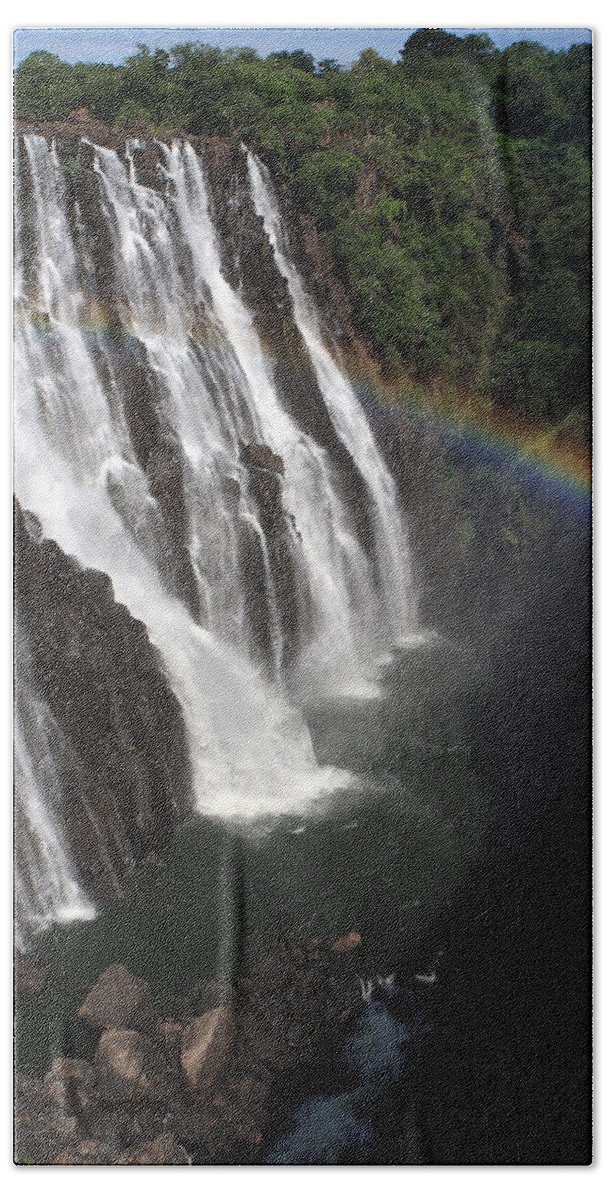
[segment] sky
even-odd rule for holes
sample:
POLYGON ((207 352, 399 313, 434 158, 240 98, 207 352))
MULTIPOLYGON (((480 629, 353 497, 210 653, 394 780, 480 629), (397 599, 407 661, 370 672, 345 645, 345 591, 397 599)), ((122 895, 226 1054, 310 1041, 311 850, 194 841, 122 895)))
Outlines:
MULTIPOLYGON (((316 60, 330 56, 346 66, 357 58, 362 50, 371 47, 384 57, 397 60, 401 48, 414 28, 220 28, 216 27, 176 28, 71 28, 29 28, 14 30, 14 53, 16 66, 34 50, 48 50, 69 63, 99 61, 118 64, 135 51, 138 43, 145 43, 152 49, 168 49, 181 42, 200 41, 225 49, 232 46, 251 46, 263 57, 275 50, 303 49, 313 54, 316 60)), ((576 42, 592 42, 591 30, 583 28, 494 28, 480 29, 448 28, 449 32, 463 37, 471 32, 488 33, 499 50, 520 40, 536 41, 553 50, 566 49, 576 42)))

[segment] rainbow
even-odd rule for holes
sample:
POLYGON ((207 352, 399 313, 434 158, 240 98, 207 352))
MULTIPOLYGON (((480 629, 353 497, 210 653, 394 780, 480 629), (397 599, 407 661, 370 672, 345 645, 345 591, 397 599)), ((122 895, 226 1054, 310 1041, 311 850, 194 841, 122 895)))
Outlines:
MULTIPOLYGON (((394 416, 407 423, 408 418, 432 424, 450 440, 464 443, 473 457, 481 456, 510 464, 513 469, 552 486, 565 495, 588 503, 592 493, 592 461, 589 449, 567 423, 534 422, 521 415, 506 413, 491 402, 469 397, 465 399, 442 396, 436 391, 422 397, 401 380, 392 386, 379 382, 377 370, 370 371, 369 360, 361 369, 361 361, 346 365, 350 375, 368 393, 373 395, 381 409, 389 409, 394 416)), ((86 305, 79 327, 84 334, 111 336, 111 321, 103 304, 93 300, 86 305)), ((34 321, 40 331, 50 330, 49 316, 26 301, 29 319, 34 321)), ((213 331, 206 327, 190 331, 198 343, 213 341, 213 331)))
MULTIPOLYGON (((482 457, 509 465, 519 473, 553 488, 564 496, 588 503, 592 495, 592 458, 583 436, 566 421, 559 423, 534 421, 519 414, 505 412, 490 402, 469 398, 465 400, 443 399, 436 396, 413 399, 401 385, 397 388, 384 389, 380 403, 387 406, 398 415, 431 424, 449 440, 463 443, 472 457, 482 457)), ((378 395, 377 383, 374 389, 378 395)))

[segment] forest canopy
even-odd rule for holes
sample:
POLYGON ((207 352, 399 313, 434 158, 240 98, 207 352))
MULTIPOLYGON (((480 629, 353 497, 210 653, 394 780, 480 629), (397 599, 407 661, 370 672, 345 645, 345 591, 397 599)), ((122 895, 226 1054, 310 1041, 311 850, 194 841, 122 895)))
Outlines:
POLYGON ((222 50, 199 42, 177 44, 169 51, 142 46, 121 65, 63 62, 55 54, 36 50, 19 65, 14 83, 17 120, 62 122, 81 107, 110 128, 238 137, 263 156, 278 183, 288 187, 296 205, 314 221, 352 303, 355 323, 388 374, 404 373, 423 386, 446 383, 532 415, 561 420, 571 413, 586 421, 590 388, 591 46, 582 43, 557 53, 523 40, 500 52, 483 33, 460 38, 438 29, 419 29, 408 39, 395 64, 368 48, 347 70, 330 57, 317 61, 303 50, 276 52, 263 59, 250 47, 222 50))

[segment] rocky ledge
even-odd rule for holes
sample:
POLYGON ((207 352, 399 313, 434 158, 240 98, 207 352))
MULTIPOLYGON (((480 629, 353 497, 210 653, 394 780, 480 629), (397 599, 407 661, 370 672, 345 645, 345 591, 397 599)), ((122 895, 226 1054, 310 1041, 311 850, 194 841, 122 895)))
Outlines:
POLYGON ((190 769, 186 733, 181 711, 164 673, 162 663, 142 624, 115 600, 110 579, 99 571, 84 570, 53 541, 43 536, 36 518, 15 505, 15 603, 17 624, 31 664, 31 689, 47 704, 67 746, 73 768, 62 781, 65 797, 64 812, 55 815, 87 895, 97 901, 116 893, 125 874, 138 864, 155 860, 169 848, 177 822, 190 809, 190 769))

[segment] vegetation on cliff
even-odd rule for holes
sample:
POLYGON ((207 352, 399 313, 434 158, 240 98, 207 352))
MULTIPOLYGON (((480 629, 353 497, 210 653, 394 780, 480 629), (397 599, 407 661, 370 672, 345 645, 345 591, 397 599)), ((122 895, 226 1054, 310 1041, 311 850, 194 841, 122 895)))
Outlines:
POLYGON ((558 54, 524 41, 499 52, 485 34, 461 38, 427 28, 410 36, 396 65, 369 49, 347 71, 329 58, 317 63, 303 51, 276 53, 263 60, 251 48, 223 51, 200 43, 177 45, 169 52, 142 47, 121 66, 93 63, 67 64, 48 52, 33 52, 16 73, 16 116, 24 121, 64 120, 81 108, 113 128, 237 137, 259 152, 302 211, 314 221, 352 302, 354 321, 388 375, 405 375, 420 386, 449 386, 533 416, 585 426, 588 414, 590 378, 590 46, 576 45, 558 54))

